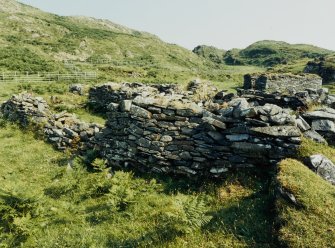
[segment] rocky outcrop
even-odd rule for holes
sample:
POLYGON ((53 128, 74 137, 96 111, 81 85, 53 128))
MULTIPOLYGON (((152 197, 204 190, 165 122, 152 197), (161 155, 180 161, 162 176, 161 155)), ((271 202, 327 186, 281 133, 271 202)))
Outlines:
POLYGON ((85 150, 93 146, 92 142, 95 134, 99 132, 102 127, 96 124, 89 124, 81 121, 73 114, 67 113, 65 112, 54 114, 50 111, 49 107, 45 100, 39 97, 35 97, 30 94, 21 94, 19 95, 15 95, 10 99, 1 105, 0 109, 3 116, 7 119, 18 123, 25 127, 31 126, 39 129, 44 135, 45 140, 53 144, 58 150, 64 150, 68 148, 72 148, 80 150, 85 150))
POLYGON ((322 78, 316 75, 310 74, 297 75, 289 74, 261 74, 258 73, 254 74, 248 74, 244 76, 244 90, 257 90, 269 93, 280 92, 284 93, 288 93, 291 95, 301 91, 305 91, 307 89, 312 89, 316 91, 322 88, 322 78))

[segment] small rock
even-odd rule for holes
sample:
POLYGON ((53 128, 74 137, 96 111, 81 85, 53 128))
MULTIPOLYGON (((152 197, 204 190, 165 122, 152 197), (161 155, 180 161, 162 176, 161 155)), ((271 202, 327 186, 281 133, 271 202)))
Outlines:
POLYGON ((171 136, 167 135, 163 135, 160 139, 161 142, 171 142, 173 139, 171 136))
POLYGON ((131 108, 132 104, 132 101, 130 100, 123 100, 122 102, 121 100, 120 107, 120 111, 125 112, 129 112, 131 108))
POLYGON ((309 159, 308 163, 312 170, 313 170, 320 176, 327 181, 334 185, 335 185, 335 165, 326 157, 320 154, 316 154, 318 155, 313 155, 309 157, 309 159))
POLYGON ((320 134, 313 130, 309 130, 305 132, 304 131, 303 136, 314 141, 322 144, 326 144, 327 146, 327 142, 320 134))

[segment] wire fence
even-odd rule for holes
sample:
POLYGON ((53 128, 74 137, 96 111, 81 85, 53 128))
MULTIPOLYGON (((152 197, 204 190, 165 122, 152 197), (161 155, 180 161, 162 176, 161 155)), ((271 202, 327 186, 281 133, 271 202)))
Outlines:
POLYGON ((3 82, 56 82, 60 81, 81 80, 94 80, 98 77, 96 72, 83 72, 63 73, 53 72, 49 73, 43 72, 32 74, 28 73, 8 72, 3 72, 1 73, 0 74, 0 83, 3 82))

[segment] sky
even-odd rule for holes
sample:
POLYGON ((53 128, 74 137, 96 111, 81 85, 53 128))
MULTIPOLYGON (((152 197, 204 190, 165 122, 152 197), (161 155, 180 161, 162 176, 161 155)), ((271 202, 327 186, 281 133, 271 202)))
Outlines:
POLYGON ((92 0, 59 0, 55 1, 37 0, 20 0, 20 2, 36 7, 42 10, 60 15, 73 15, 88 16, 103 19, 108 19, 116 23, 141 31, 149 32, 158 36, 164 41, 180 45, 192 50, 196 45, 211 45, 222 49, 243 48, 258 40, 278 40, 293 43, 302 43, 311 44, 330 49, 335 50, 335 17, 334 13, 335 5, 335 0, 92 0))

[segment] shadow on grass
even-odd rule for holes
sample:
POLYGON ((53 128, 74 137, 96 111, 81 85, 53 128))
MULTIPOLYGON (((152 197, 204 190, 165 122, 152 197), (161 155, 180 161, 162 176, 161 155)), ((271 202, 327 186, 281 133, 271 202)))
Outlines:
MULTIPOLYGON (((272 198, 263 193, 256 193, 249 196, 227 204, 217 211, 212 212, 213 218, 211 222, 202 228, 201 232, 209 241, 211 235, 232 235, 249 247, 256 247, 265 248, 280 247, 274 234, 273 225, 272 198)), ((164 228, 159 226, 157 227, 138 238, 131 238, 122 240, 111 237, 106 245, 108 247, 163 247, 174 241, 176 238, 185 235, 172 228, 164 228)))
MULTIPOLYGON (((274 226, 275 221, 274 200, 271 190, 271 173, 260 170, 249 170, 251 171, 236 172, 229 176, 211 183, 207 180, 193 182, 194 180, 182 178, 177 179, 169 177, 155 177, 156 180, 163 184, 165 194, 173 194, 177 192, 182 192, 190 194, 215 190, 218 185, 228 184, 237 180, 240 184, 253 189, 253 193, 247 196, 230 199, 225 200, 218 209, 208 213, 214 217, 208 224, 203 227, 201 231, 203 236, 210 240, 212 235, 232 235, 249 247, 281 247, 278 243, 274 226)), ((158 226, 138 238, 133 238, 122 240, 109 239, 108 247, 148 247, 163 246, 168 244, 184 234, 180 233, 173 229, 163 228, 158 226)), ((143 177, 150 178, 147 174, 143 177)))
POLYGON ((265 193, 258 192, 246 197, 245 197, 237 201, 229 203, 217 211, 211 213, 213 217, 212 221, 207 225, 204 229, 211 233, 212 232, 224 232, 228 230, 234 236, 243 241, 250 247, 279 247, 274 230, 274 215, 273 198, 265 193))
POLYGON ((123 240, 115 239, 112 237, 109 238, 106 244, 106 247, 120 248, 120 247, 124 248, 147 247, 161 247, 168 244, 169 243, 176 239, 177 237, 182 236, 182 233, 178 232, 172 228, 166 227, 159 227, 154 230, 147 233, 138 238, 132 238, 123 240))
POLYGON ((202 193, 207 193, 212 192, 219 186, 226 184, 233 183, 237 181, 244 185, 248 187, 260 187, 266 184, 270 184, 270 178, 272 178, 275 173, 273 169, 255 168, 246 168, 239 170, 231 170, 226 174, 219 178, 207 177, 194 177, 192 178, 184 176, 172 175, 166 175, 150 173, 144 173, 137 170, 128 170, 134 173, 134 177, 143 179, 148 180, 155 179, 159 183, 163 185, 164 189, 164 193, 169 195, 179 193, 187 194, 202 193))

